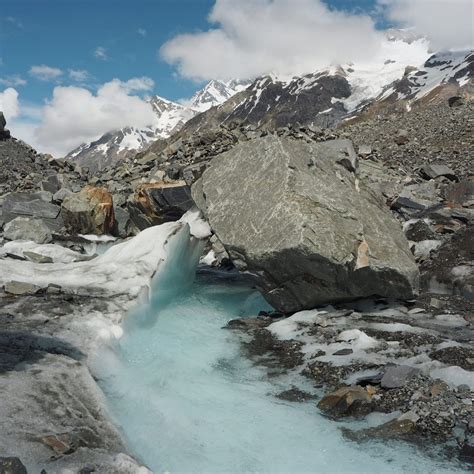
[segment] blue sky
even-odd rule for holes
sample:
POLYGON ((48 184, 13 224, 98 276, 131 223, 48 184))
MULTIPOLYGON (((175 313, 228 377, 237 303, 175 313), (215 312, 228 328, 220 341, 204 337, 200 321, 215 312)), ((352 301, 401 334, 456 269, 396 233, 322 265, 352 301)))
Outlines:
MULTIPOLYGON (((181 78, 176 74, 175 69, 159 57, 158 50, 162 44, 179 34, 207 30, 210 26, 207 17, 213 5, 214 0, 2 0, 0 19, 0 55, 2 62, 0 69, 0 77, 11 79, 18 75, 28 84, 17 86, 24 101, 37 102, 49 96, 54 86, 59 84, 66 85, 78 83, 69 77, 68 70, 86 70, 89 74, 86 82, 89 87, 117 78, 126 80, 132 77, 148 76, 155 81, 155 92, 173 100, 190 96, 201 84, 181 78), (62 75, 54 80, 47 81, 35 79, 28 72, 33 65, 44 65, 64 71, 62 75), (100 58, 93 56, 97 48, 103 48, 106 57, 100 58)), ((373 8, 374 0, 333 0, 329 2, 332 7, 351 10, 368 11, 373 8)))
POLYGON ((171 100, 187 99, 210 79, 252 79, 271 72, 286 77, 308 73, 332 65, 371 60, 381 49, 385 36, 381 30, 391 26, 410 27, 414 33, 427 38, 435 49, 463 47, 472 43, 472 0, 0 0, 0 106, 14 135, 25 140, 39 150, 61 156, 79 145, 96 139, 108 131, 127 126, 141 127, 151 124, 155 117, 145 96, 155 93, 171 100))

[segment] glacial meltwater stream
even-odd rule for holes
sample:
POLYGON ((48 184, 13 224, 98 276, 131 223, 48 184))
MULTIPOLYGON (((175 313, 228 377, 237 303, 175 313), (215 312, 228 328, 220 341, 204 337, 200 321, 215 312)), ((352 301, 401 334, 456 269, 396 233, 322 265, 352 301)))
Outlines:
MULTIPOLYGON (((204 267, 193 278, 204 242, 190 237, 186 230, 171 232, 165 240, 163 258, 153 279, 150 301, 139 306, 126 317, 123 323, 123 337, 114 345, 102 348, 95 359, 94 370, 108 399, 111 413, 135 456, 156 473, 365 473, 438 473, 459 472, 463 469, 455 463, 424 455, 412 446, 401 442, 374 442, 359 444, 345 439, 340 429, 343 424, 326 419, 319 412, 314 401, 303 403, 284 401, 274 396, 293 384, 314 393, 314 387, 297 373, 270 376, 265 368, 258 366, 242 354, 239 336, 231 330, 223 329, 229 320, 246 316, 255 316, 261 310, 270 309, 261 295, 237 273, 221 272, 204 267)), ((345 422, 354 427, 355 422, 345 422)))
POLYGON ((116 348, 101 354, 99 372, 112 411, 134 454, 156 473, 264 473, 397 473, 458 472, 455 464, 431 459, 423 455, 413 447, 400 442, 359 444, 344 439, 340 430, 341 424, 326 419, 319 414, 315 402, 299 403, 282 401, 274 396, 287 387, 279 377, 268 378, 266 371, 255 366, 241 354, 236 334, 221 328, 231 319, 256 313, 267 306, 262 297, 254 290, 234 277, 220 279, 205 272, 199 274, 193 286, 162 305, 157 300, 145 311, 148 319, 157 308, 153 324, 144 324, 139 315, 132 315, 125 325, 125 334, 116 348))

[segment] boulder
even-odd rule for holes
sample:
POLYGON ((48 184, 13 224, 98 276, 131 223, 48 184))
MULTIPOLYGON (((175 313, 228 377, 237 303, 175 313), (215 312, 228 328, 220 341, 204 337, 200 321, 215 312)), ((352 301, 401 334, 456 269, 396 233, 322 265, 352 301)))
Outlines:
POLYGON ((426 165, 421 168, 421 175, 427 179, 435 179, 439 177, 446 177, 452 180, 457 180, 457 177, 454 171, 447 166, 442 164, 429 164, 431 165, 426 165))
POLYGON ((27 474, 27 470, 19 458, 15 457, 0 457, 0 473, 5 474, 27 474))
POLYGON ((315 143, 269 135, 262 138, 239 144, 231 150, 214 158, 202 176, 192 187, 193 198, 207 218, 212 229, 224 246, 236 267, 255 276, 257 284, 267 299, 277 310, 287 313, 312 308, 325 303, 345 301, 374 295, 397 298, 411 298, 418 285, 418 270, 401 227, 386 208, 381 199, 367 188, 349 168, 357 164, 350 158, 356 153, 348 152, 348 142, 315 143))
POLYGON ((400 365, 394 365, 388 367, 385 371, 381 381, 381 387, 389 389, 403 387, 409 379, 419 374, 420 374, 420 370, 416 368, 410 366, 400 365))
POLYGON ((37 219, 26 217, 17 217, 5 225, 4 232, 4 237, 9 240, 22 240, 33 241, 39 244, 48 243, 52 241, 52 235, 48 226, 42 221, 37 219))
POLYGON ((60 207, 51 202, 51 193, 43 191, 33 193, 25 193, 21 192, 8 194, 4 199, 2 209, 3 219, 6 223, 18 217, 31 217, 40 219, 52 230, 56 231, 63 227, 63 222, 60 213, 60 207))
POLYGON ((61 214, 63 218, 66 229, 72 233, 104 235, 112 233, 115 225, 113 202, 112 196, 105 188, 89 186, 87 186, 78 193, 74 193, 66 197, 61 206, 61 214))
POLYGON ((4 116, 3 112, 0 111, 0 140, 4 140, 10 138, 10 134, 9 130, 5 129, 6 124, 6 120, 4 116))
POLYGON ((128 210, 132 221, 138 229, 142 230, 148 227, 161 224, 165 222, 176 221, 194 205, 189 188, 184 181, 179 180, 167 183, 161 182, 144 184, 138 187, 136 191, 127 204, 128 210))
POLYGON ((323 397, 318 404, 318 408, 325 413, 332 416, 337 417, 349 415, 365 415, 371 411, 371 397, 369 393, 365 388, 358 386, 346 386, 328 394, 323 397))
POLYGON ((28 295, 32 295, 36 294, 43 289, 39 286, 28 283, 16 281, 10 281, 5 284, 4 288, 6 293, 18 296, 28 295))

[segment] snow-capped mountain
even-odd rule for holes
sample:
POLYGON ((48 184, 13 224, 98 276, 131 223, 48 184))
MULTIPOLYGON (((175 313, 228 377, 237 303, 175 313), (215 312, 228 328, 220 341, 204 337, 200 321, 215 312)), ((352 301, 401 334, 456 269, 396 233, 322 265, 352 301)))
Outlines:
POLYGON ((251 83, 251 81, 233 80, 225 82, 216 80, 212 80, 201 90, 197 92, 191 99, 189 105, 191 109, 200 112, 206 111, 212 107, 223 103, 237 93, 246 89, 251 83))
POLYGON ((245 89, 249 82, 239 81, 231 81, 225 82, 214 80, 208 83, 205 87, 194 95, 191 100, 181 104, 173 102, 156 95, 152 96, 149 101, 156 115, 155 122, 144 128, 127 127, 106 133, 94 142, 83 144, 68 154, 65 158, 73 160, 80 165, 88 168, 92 171, 100 170, 112 165, 118 161, 134 156, 138 152, 144 150, 153 142, 159 139, 167 138, 182 128, 186 122, 196 115, 224 102, 235 94, 245 89))
POLYGON ((471 51, 438 53, 430 52, 427 41, 408 32, 392 31, 382 45, 377 56, 369 61, 328 67, 300 77, 287 78, 271 75, 257 79, 245 90, 235 95, 221 105, 191 119, 183 129, 185 133, 226 124, 247 124, 268 129, 289 125, 312 125, 331 127, 344 120, 395 103, 400 107, 409 108, 416 106, 428 97, 438 96, 444 92, 454 95, 461 89, 470 86, 474 73, 474 56, 471 51))

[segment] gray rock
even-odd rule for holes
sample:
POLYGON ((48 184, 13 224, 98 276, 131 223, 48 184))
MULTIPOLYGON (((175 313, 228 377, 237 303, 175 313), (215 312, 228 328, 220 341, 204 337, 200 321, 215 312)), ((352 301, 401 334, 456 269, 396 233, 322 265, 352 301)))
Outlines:
POLYGON ((61 185, 58 175, 52 175, 50 176, 49 176, 44 180, 40 183, 41 189, 50 193, 53 194, 57 192, 60 189, 61 185))
MULTIPOLYGON (((15 457, 0 457, 0 474, 27 474, 27 470, 19 458, 15 457)), ((1 126, 1 120, 0 123, 1 126)))
POLYGON ((65 198, 72 194, 72 191, 66 188, 61 188, 56 192, 54 193, 53 198, 52 198, 55 203, 62 203, 65 198))
POLYGON ((4 288, 6 293, 7 293, 19 296, 24 295, 33 295, 38 293, 42 288, 36 285, 28 283, 15 281, 11 281, 6 283, 4 288))
POLYGON ((52 230, 57 230, 63 227, 62 219, 59 214, 60 207, 51 203, 52 194, 48 192, 42 191, 35 193, 11 193, 5 197, 2 208, 2 214, 4 222, 8 222, 18 217, 32 217, 40 219, 52 230))
POLYGON ((311 308, 324 303, 342 301, 374 295, 402 298, 410 298, 418 284, 418 271, 401 228, 380 200, 366 188, 346 166, 349 157, 347 141, 327 143, 312 143, 269 135, 263 138, 239 144, 230 151, 214 158, 202 176, 192 187, 192 197, 207 217, 212 229, 226 249, 237 268, 252 273, 268 301, 279 311, 288 312, 311 308))
POLYGON ((372 147, 368 145, 360 145, 358 151, 359 156, 366 157, 372 154, 372 147))
POLYGON ((389 366, 386 370, 382 378, 381 383, 382 388, 398 388, 404 386, 409 379, 415 376, 420 373, 420 370, 409 366, 399 365, 395 366, 389 366))
POLYGON ((443 176, 453 180, 457 179, 455 172, 447 166, 445 165, 430 164, 422 167, 421 170, 421 174, 425 177, 429 179, 435 179, 443 176))
POLYGON ((33 262, 38 263, 53 263, 53 259, 51 257, 42 255, 35 252, 29 251, 24 251, 23 254, 27 259, 33 262))
POLYGON ((5 225, 4 232, 4 237, 9 240, 26 240, 33 241, 40 244, 52 242, 52 235, 50 230, 46 224, 41 220, 28 217, 17 217, 5 225))
POLYGON ((119 207, 115 207, 114 210, 115 214, 116 230, 116 235, 124 238, 130 236, 130 228, 131 224, 130 215, 125 209, 119 207))

